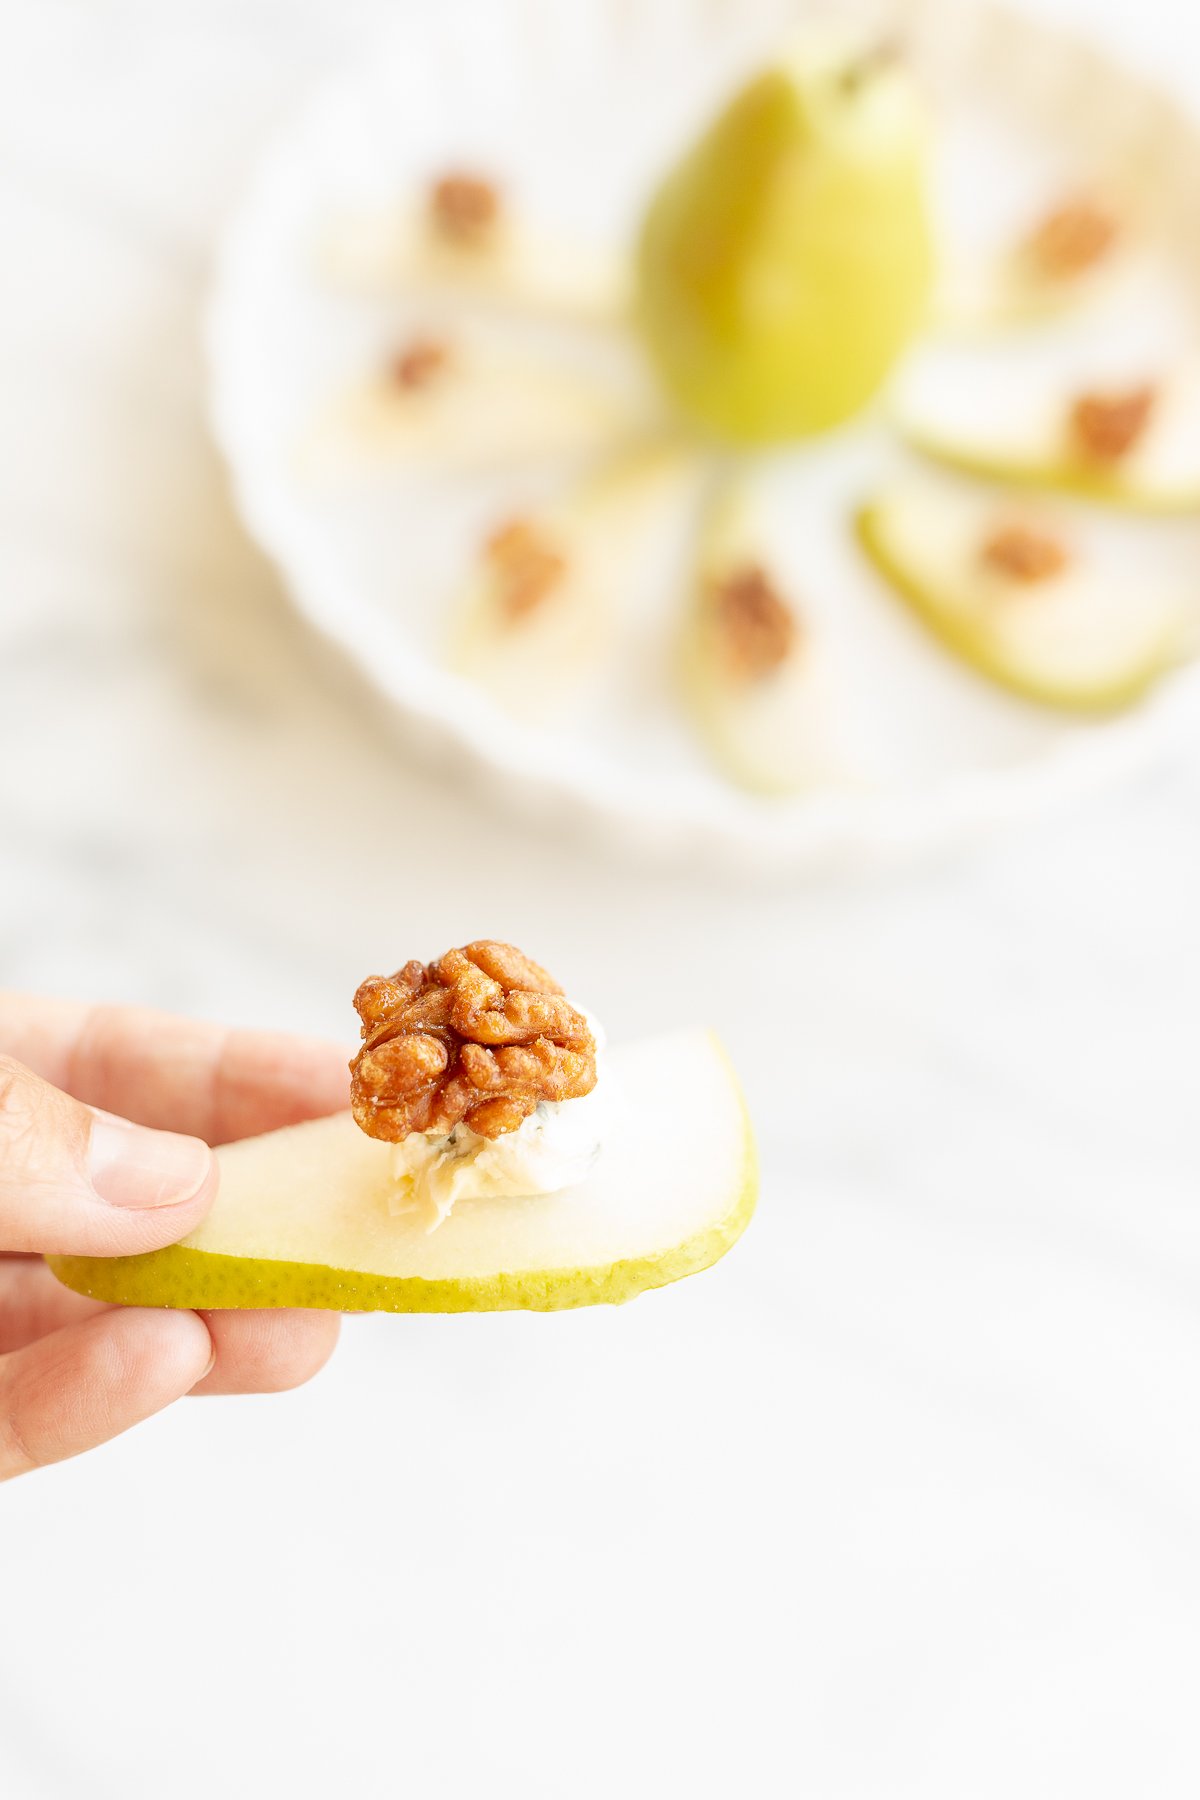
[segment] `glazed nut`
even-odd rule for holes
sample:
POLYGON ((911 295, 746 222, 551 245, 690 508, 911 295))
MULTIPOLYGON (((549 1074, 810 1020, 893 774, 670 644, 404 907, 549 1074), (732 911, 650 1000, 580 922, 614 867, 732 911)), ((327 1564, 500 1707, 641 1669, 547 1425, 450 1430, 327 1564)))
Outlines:
POLYGON ((746 563, 715 583, 713 594, 716 624, 724 662, 732 675, 739 680, 760 680, 784 662, 800 635, 795 615, 762 566, 746 563))
POLYGON ((1119 236, 1119 223, 1111 211, 1093 198, 1081 197, 1067 202, 1052 211, 1041 221, 1028 240, 1028 253, 1040 273, 1052 279, 1069 279, 1083 274, 1097 265, 1109 252, 1119 236))
POLYGON ((560 1102, 588 1094, 597 1080, 595 1041, 585 1018, 567 1000, 549 974, 512 945, 483 939, 450 952, 428 965, 412 961, 390 977, 370 977, 361 984, 354 1001, 362 1022, 363 1047, 352 1062, 352 1111, 360 1127, 370 1136, 396 1143, 415 1131, 441 1135, 463 1122, 480 1135, 493 1138, 517 1129, 541 1102, 560 1102))
POLYGON ((509 621, 514 623, 536 610, 562 582, 567 570, 567 558, 546 530, 529 520, 517 518, 508 521, 491 534, 485 546, 485 555, 497 585, 500 608, 509 621))
POLYGON ((1061 540, 1050 534, 1020 522, 1000 524, 985 539, 981 548, 982 560, 988 568, 1010 581, 1023 585, 1033 585, 1061 573, 1069 561, 1068 553, 1061 540))
POLYGON ((420 391, 426 389, 446 373, 450 360, 449 348, 445 342, 434 338, 417 337, 395 355, 391 361, 389 373, 394 384, 408 391, 420 391))
POLYGON ((431 223, 440 236, 460 246, 476 247, 485 241, 492 231, 499 217, 500 197, 497 188, 486 179, 468 172, 454 171, 439 178, 432 186, 429 199, 429 214, 431 223))
POLYGON ((1070 429, 1074 443, 1085 456, 1094 461, 1114 464, 1126 456, 1143 436, 1150 422, 1157 399, 1157 390, 1150 384, 1143 384, 1130 390, 1110 393, 1091 392, 1083 394, 1075 401, 1070 414, 1070 429))

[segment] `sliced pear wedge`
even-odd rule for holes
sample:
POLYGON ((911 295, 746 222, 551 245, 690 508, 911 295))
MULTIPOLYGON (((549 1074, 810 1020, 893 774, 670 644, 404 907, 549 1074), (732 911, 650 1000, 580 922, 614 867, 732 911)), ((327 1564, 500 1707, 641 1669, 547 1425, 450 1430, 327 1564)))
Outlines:
POLYGON ((638 435, 660 415, 648 384, 632 356, 593 361, 545 355, 515 334, 458 321, 432 337, 422 334, 398 346, 393 362, 336 399, 317 420, 300 447, 301 472, 316 478, 356 475, 372 468, 409 467, 474 472, 595 454, 600 447, 638 435), (435 346, 439 354, 438 364, 418 381, 406 382, 401 371, 406 358, 435 346))
POLYGON ((485 688, 493 702, 519 718, 548 725, 570 716, 579 704, 581 687, 599 674, 647 567, 653 572, 655 544, 675 509, 675 499, 692 482, 692 459, 680 442, 657 440, 624 451, 600 465, 557 504, 503 518, 476 555, 455 600, 448 658, 451 668, 485 688))
POLYGON ((764 795, 793 793, 846 774, 835 749, 833 692, 822 641, 790 596, 783 593, 770 569, 764 527, 745 489, 736 483, 719 492, 704 524, 681 640, 681 680, 686 703, 717 764, 739 785, 764 795), (742 627, 737 616, 739 608, 750 614, 742 627))
POLYGON ((431 226, 427 212, 417 205, 381 213, 346 213, 329 223, 317 245, 318 272, 332 285, 371 297, 424 292, 432 295, 464 295, 492 305, 589 326, 621 326, 631 310, 631 272, 625 258, 589 244, 539 231, 511 217, 502 218, 480 243, 448 241, 431 226))
POLYGON ((523 1309, 545 1311, 624 1301, 717 1262, 739 1236, 753 1212, 757 1189, 755 1152, 746 1109, 733 1068, 714 1037, 703 1033, 661 1037, 611 1052, 604 1080, 611 1083, 609 1126, 599 1164, 586 1182, 562 1193, 523 1199, 478 1199, 463 1203, 431 1234, 418 1217, 390 1212, 392 1147, 363 1135, 348 1112, 222 1148, 219 1196, 203 1225, 181 1244, 142 1256, 118 1258, 54 1257, 50 1264, 64 1284, 106 1302, 184 1308, 304 1307, 350 1311, 457 1312, 523 1309))
MULTIPOLYGON (((1077 396, 1061 393, 1031 392, 1027 381, 943 381, 934 390, 928 382, 901 392, 895 411, 897 426, 916 451, 955 470, 1013 486, 1072 495, 1101 504, 1148 515, 1177 516, 1200 514, 1200 382, 1192 374, 1158 384, 1145 428, 1125 453, 1107 459, 1089 452, 1073 420, 1077 396)), ((1100 399, 1135 393, 1138 385, 1097 382, 1089 386, 1100 399)))
POLYGON ((1068 198, 1034 222, 1020 240, 985 256, 948 256, 935 297, 935 323, 940 329, 974 334, 1030 327, 1091 306, 1115 293, 1136 270, 1138 245, 1129 237, 1131 206, 1115 197, 1085 194, 1068 198))
MULTIPOLYGON (((981 674, 1024 698, 1073 713, 1105 713, 1132 704, 1186 655, 1192 615, 1180 596, 1148 591, 1070 550, 1063 555, 1062 565, 1025 580, 1010 578, 989 565, 984 548, 1007 516, 996 501, 913 481, 903 482, 863 509, 857 522, 861 540, 874 565, 941 641, 981 674)), ((1043 528, 1052 543, 1059 528, 1051 523, 1043 528)))

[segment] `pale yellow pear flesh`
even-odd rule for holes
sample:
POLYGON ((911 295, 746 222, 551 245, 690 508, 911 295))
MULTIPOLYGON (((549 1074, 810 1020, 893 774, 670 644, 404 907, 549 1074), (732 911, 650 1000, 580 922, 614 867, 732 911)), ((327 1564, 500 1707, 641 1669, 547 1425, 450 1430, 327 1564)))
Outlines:
POLYGON ((385 369, 339 396, 318 416, 298 449, 298 471, 315 482, 357 479, 373 469, 411 468, 468 474, 596 457, 615 443, 639 437, 657 418, 657 404, 642 371, 632 360, 594 364, 548 359, 511 335, 476 324, 449 328, 443 345, 447 362, 426 384, 408 389, 385 369))
POLYGON ((1157 516, 1200 516, 1200 379, 1194 377, 1165 384, 1144 434, 1125 455, 1110 462, 1090 457, 1074 443, 1070 426, 1071 395, 1030 393, 1021 383, 943 383, 940 395, 901 394, 894 409, 895 423, 910 446, 920 454, 955 471, 1010 486, 1070 496, 1133 513, 1157 516))
POLYGON ((548 1311, 625 1300, 705 1268, 722 1256, 744 1229, 755 1206, 757 1183, 753 1138, 737 1079, 719 1043, 709 1033, 668 1035, 608 1052, 603 1154, 586 1182, 556 1195, 463 1200, 437 1231, 428 1232, 423 1216, 393 1213, 392 1147, 364 1136, 347 1112, 222 1148, 219 1196, 202 1226, 181 1244, 136 1258, 54 1257, 50 1265, 65 1285, 110 1303, 187 1308, 305 1307, 349 1311, 454 1312, 522 1309, 548 1311))
POLYGON ((477 551, 452 602, 452 626, 447 649, 447 663, 457 673, 480 684, 493 704, 524 722, 553 727, 570 722, 592 682, 602 677, 618 643, 629 599, 641 597, 644 567, 657 568, 660 538, 693 480, 690 457, 673 437, 649 437, 605 457, 555 504, 519 516, 541 542, 562 558, 562 573, 542 599, 514 617, 506 602, 503 575, 485 545, 477 551))
POLYGON ((733 443, 762 443, 797 438, 837 425, 869 402, 924 319, 932 282, 934 252, 926 199, 924 125, 918 103, 902 67, 857 36, 834 30, 803 37, 785 59, 748 84, 663 182, 646 215, 638 251, 638 319, 659 375, 679 407, 706 430, 733 443))
POLYGON ((374 297, 416 292, 438 297, 466 295, 486 303, 591 326, 621 326, 627 315, 630 301, 628 272, 624 259, 591 243, 538 228, 514 214, 511 204, 504 206, 508 215, 479 243, 456 244, 431 229, 426 213, 419 207, 346 213, 329 221, 317 246, 317 271, 330 285, 374 297))
POLYGON ((1081 558, 1070 557, 1064 573, 1043 582, 1013 583, 987 569, 982 552, 987 536, 1006 515, 992 496, 979 496, 914 481, 902 481, 861 510, 857 521, 860 540, 872 562, 896 592, 942 643, 979 674, 1025 699, 1073 714, 1105 714, 1133 704, 1184 658, 1191 629, 1191 612, 1180 594, 1147 591, 1081 558))
POLYGON ((718 766, 748 792, 784 796, 845 777, 847 771, 837 753, 834 690, 825 663, 824 650, 802 608, 783 595, 796 617, 796 639, 787 657, 777 668, 747 679, 732 669, 715 610, 722 583, 751 565, 771 569, 765 528, 742 484, 735 482, 716 494, 704 522, 681 635, 680 674, 683 696, 698 730, 718 766))

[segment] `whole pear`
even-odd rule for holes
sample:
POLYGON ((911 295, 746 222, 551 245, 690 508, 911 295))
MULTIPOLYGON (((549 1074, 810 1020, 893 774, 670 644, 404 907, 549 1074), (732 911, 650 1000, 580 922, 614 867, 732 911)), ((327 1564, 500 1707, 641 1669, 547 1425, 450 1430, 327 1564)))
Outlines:
POLYGON ((762 443, 798 438, 834 426, 860 409, 875 393, 925 315, 933 277, 933 248, 926 196, 924 119, 915 89, 893 49, 829 32, 797 41, 784 60, 749 82, 662 183, 645 218, 638 254, 638 307, 643 333, 662 380, 679 407, 709 433, 733 442, 762 443))

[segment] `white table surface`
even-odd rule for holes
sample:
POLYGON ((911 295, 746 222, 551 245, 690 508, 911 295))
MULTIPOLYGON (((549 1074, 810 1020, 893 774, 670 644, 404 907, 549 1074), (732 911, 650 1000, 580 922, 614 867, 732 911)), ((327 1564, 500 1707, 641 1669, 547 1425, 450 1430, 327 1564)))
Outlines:
MULTIPOLYGON (((197 320, 220 219, 257 144, 332 63, 359 50, 393 7, 364 0, 7 0, 0 90, 0 978, 8 984, 343 1034, 360 974, 486 931, 527 943, 624 1037, 677 1017, 718 1026, 744 1072, 765 1153, 762 1209, 747 1239, 718 1271, 624 1309, 558 1317, 353 1319, 336 1362, 311 1388, 275 1399, 190 1402, 89 1458, 6 1488, 0 1503, 0 1792, 9 1800, 221 1795, 844 1796, 931 1800, 1194 1795, 1200 1782, 1200 1194, 1196 1180, 1200 751, 1033 833, 876 884, 746 885, 620 866, 496 819, 435 772, 412 767, 359 686, 295 628, 273 579, 237 527, 205 428, 197 320)), ((1068 6, 1180 81, 1200 42, 1185 0, 1068 6)))

